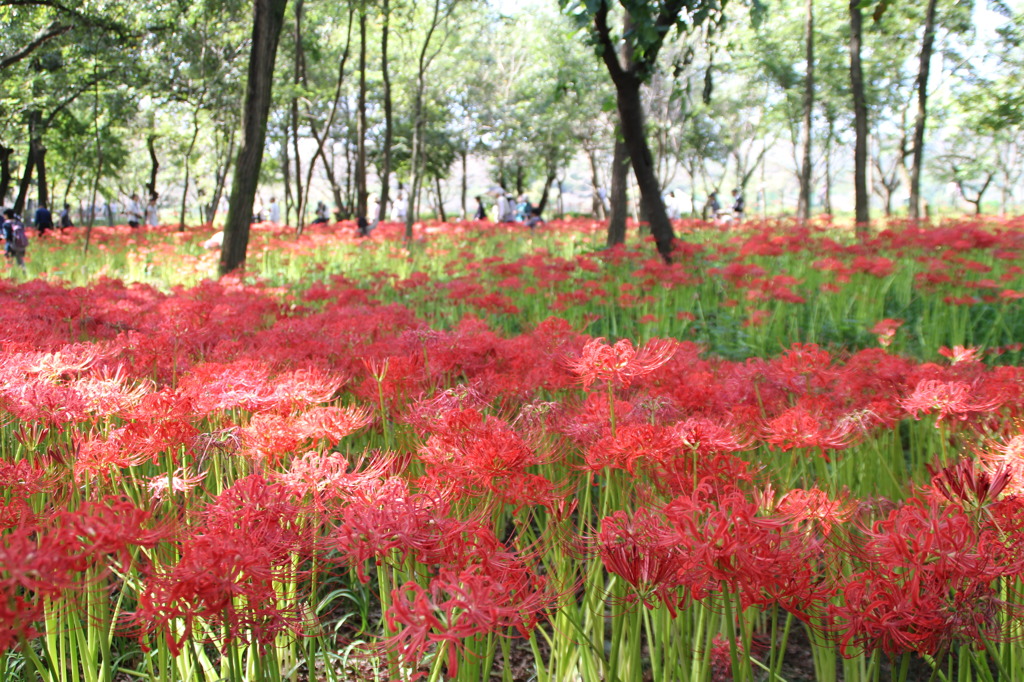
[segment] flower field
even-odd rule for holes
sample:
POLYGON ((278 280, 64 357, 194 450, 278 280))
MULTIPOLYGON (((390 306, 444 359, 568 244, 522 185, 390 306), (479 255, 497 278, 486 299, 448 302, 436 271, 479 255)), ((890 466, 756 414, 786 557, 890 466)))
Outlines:
POLYGON ((751 223, 727 231, 696 222, 677 222, 683 241, 671 266, 658 261, 652 244, 606 251, 602 224, 573 219, 537 231, 474 223, 417 225, 416 241, 406 249, 399 225, 383 225, 364 241, 347 225, 308 230, 298 242, 290 232, 256 225, 246 277, 209 280, 217 257, 201 249, 206 232, 98 227, 86 261, 78 234, 34 239, 29 248, 29 278, 0 278, 0 680, 374 680, 591 682, 1024 680, 1024 268, 1024 220, 946 223, 919 228, 894 223, 862 242, 832 224, 751 223), (793 667, 796 648, 809 655, 810 671, 793 667))

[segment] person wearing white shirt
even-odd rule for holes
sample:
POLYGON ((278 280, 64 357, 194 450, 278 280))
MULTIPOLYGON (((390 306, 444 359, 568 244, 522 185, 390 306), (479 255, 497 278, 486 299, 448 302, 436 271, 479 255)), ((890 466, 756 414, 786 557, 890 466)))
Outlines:
POLYGON ((145 215, 147 227, 156 227, 158 224, 158 216, 157 199, 156 195, 151 195, 149 202, 147 205, 145 215))
POLYGON ((138 195, 133 193, 127 207, 126 212, 128 225, 132 228, 138 228, 143 219, 143 210, 139 201, 138 195))
POLYGON ((269 219, 271 223, 278 224, 280 223, 280 204, 276 201, 276 197, 271 197, 269 204, 269 219))

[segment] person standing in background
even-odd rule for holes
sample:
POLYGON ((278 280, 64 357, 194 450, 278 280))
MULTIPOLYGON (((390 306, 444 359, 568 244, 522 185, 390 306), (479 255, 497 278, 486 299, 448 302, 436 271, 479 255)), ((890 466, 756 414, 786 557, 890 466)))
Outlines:
POLYGON ((154 227, 158 226, 158 219, 157 196, 154 192, 151 196, 146 208, 145 218, 147 227, 154 227))
POLYGON ((34 219, 34 223, 39 235, 42 236, 48 230, 52 230, 54 226, 53 223, 52 214, 44 203, 40 203, 35 212, 34 219))
POLYGON ((133 193, 127 207, 126 214, 128 219, 127 222, 130 227, 134 229, 139 227, 143 219, 143 210, 137 194, 133 193))
POLYGON ((65 202, 63 210, 59 213, 59 227, 62 232, 69 227, 75 227, 71 217, 70 205, 65 202))
POLYGON ((280 223, 280 204, 276 202, 276 197, 272 196, 269 203, 269 221, 276 225, 280 223))
POLYGON ((0 230, 5 241, 5 255, 8 259, 13 258, 23 271, 25 271, 25 264, 24 260, 28 243, 28 239, 23 223, 13 209, 8 208, 3 211, 4 220, 0 225, 0 230))

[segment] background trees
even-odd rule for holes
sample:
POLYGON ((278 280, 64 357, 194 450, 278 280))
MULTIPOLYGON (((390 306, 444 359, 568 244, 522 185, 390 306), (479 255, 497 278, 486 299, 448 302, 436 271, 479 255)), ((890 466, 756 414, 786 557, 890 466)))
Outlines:
MULTIPOLYGON (((748 193, 748 213, 812 215, 819 211, 844 213, 864 224, 872 206, 894 216, 924 217, 924 208, 1016 211, 1024 159, 1021 14, 1002 2, 852 3, 847 0, 780 0, 770 3, 579 3, 536 0, 526 6, 465 0, 431 3, 379 0, 276 3, 282 26, 279 57, 268 64, 267 136, 247 140, 241 125, 256 120, 244 87, 251 65, 254 9, 267 0, 183 3, 145 0, 128 10, 117 2, 0 1, 0 18, 8 28, 0 62, 0 201, 26 213, 38 202, 69 203, 100 220, 119 221, 118 207, 132 192, 159 194, 164 223, 221 222, 222 197, 245 186, 230 223, 243 232, 255 199, 281 198, 286 223, 308 222, 315 202, 331 203, 339 217, 367 214, 370 221, 387 218, 399 188, 409 203, 408 225, 424 215, 465 216, 468 197, 499 186, 514 194, 526 193, 549 214, 565 209, 602 216, 632 214, 649 223, 663 253, 668 254, 673 234, 669 214, 700 215, 710 192, 738 187, 748 193), (617 139, 632 167, 613 163, 617 139), (860 78, 851 61, 860 44, 860 78)), ((609 242, 626 239, 622 219, 609 242)), ((224 268, 241 262, 235 253, 224 268)))

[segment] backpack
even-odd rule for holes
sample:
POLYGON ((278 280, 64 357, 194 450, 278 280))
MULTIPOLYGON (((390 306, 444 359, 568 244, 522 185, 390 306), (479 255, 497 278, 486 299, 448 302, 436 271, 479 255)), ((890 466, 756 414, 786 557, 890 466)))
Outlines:
POLYGON ((16 219, 10 220, 11 234, 11 246, 16 250, 24 250, 28 245, 28 238, 23 223, 16 219))

